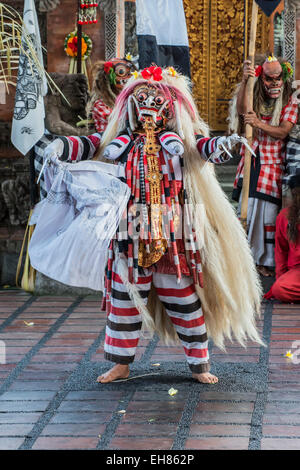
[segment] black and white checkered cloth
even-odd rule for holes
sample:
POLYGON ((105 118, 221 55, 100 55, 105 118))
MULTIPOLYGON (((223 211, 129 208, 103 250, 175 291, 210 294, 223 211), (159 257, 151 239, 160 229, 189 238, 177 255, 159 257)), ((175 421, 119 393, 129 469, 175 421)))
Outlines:
POLYGON ((294 175, 300 175, 300 139, 290 137, 287 144, 286 153, 286 172, 283 178, 282 184, 288 185, 290 177, 294 175))
MULTIPOLYGON (((34 164, 35 168, 36 178, 38 178, 40 172, 44 161, 43 157, 45 148, 54 140, 59 136, 55 135, 48 133, 49 134, 44 134, 42 138, 35 144, 34 149, 34 164)), ((39 183, 40 187, 40 199, 44 199, 47 195, 47 193, 44 187, 45 183, 44 182, 44 175, 42 175, 39 183)))

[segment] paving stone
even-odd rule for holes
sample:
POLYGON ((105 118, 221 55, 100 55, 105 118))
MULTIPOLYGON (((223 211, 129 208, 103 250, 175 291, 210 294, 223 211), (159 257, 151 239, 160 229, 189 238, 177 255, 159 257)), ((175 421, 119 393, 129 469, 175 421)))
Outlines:
POLYGON ((24 436, 26 437, 30 432, 32 430, 33 424, 10 424, 6 423, 5 425, 0 425, 0 435, 1 437, 5 436, 10 437, 20 437, 24 436))
POLYGON ((274 438, 263 438, 261 444, 261 449, 264 450, 299 450, 300 448, 300 439, 274 438))
POLYGON ((88 347, 75 346, 68 346, 60 347, 56 346, 52 346, 50 347, 44 347, 40 349, 40 353, 44 355, 48 354, 67 355, 74 355, 82 353, 86 353, 88 347))
POLYGON ((23 442, 24 440, 24 438, 6 438, 0 437, 0 450, 17 450, 23 442))
POLYGON ((32 370, 53 371, 71 371, 75 369, 77 365, 78 364, 66 363, 45 363, 41 364, 32 362, 24 369, 28 371, 32 370))
POLYGON ((178 411, 169 411, 165 412, 161 410, 159 411, 139 411, 138 413, 134 412, 128 412, 128 409, 122 417, 122 422, 125 423, 154 423, 159 424, 174 423, 178 424, 182 414, 182 410, 178 411))
POLYGON ((48 391, 27 391, 22 390, 18 391, 9 391, 0 396, 0 402, 3 401, 40 401, 49 400, 54 397, 55 393, 56 392, 48 391))
POLYGON ((78 391, 70 392, 66 395, 65 400, 77 400, 75 401, 82 400, 108 400, 112 401, 116 400, 120 400, 123 394, 122 392, 114 391, 109 391, 100 390, 96 391, 78 391))
POLYGON ((271 436, 278 437, 300 437, 300 427, 296 425, 279 424, 277 425, 267 425, 267 424, 263 426, 263 434, 264 436, 273 437, 271 436))
POLYGON ((0 412, 24 412, 45 411, 49 403, 48 401, 1 401, 0 404, 0 412))
POLYGON ((137 438, 145 436, 145 437, 149 436, 150 437, 154 436, 157 437, 168 437, 175 436, 177 428, 177 424, 162 424, 154 422, 149 423, 131 425, 126 423, 120 424, 115 431, 115 435, 120 437, 124 436, 128 436, 128 437, 132 436, 137 438))
POLYGON ((220 424, 216 425, 210 424, 192 424, 190 430, 190 437, 197 436, 232 436, 249 437, 250 433, 250 426, 242 425, 229 425, 224 424, 220 425, 220 424))
POLYGON ((101 399, 97 400, 74 401, 66 401, 62 402, 60 406, 58 407, 58 411, 64 412, 69 411, 73 412, 78 411, 111 411, 116 409, 118 403, 115 401, 105 401, 105 402, 101 399))
POLYGON ((229 401, 242 401, 251 402, 255 401, 256 397, 256 393, 250 393, 228 392, 222 392, 218 391, 220 392, 202 392, 200 396, 201 401, 202 400, 213 400, 222 401, 220 400, 229 401))
POLYGON ((129 439, 131 438, 122 438, 116 437, 112 439, 109 445, 108 449, 129 450, 127 449, 134 450, 170 450, 173 443, 173 439, 160 438, 160 439, 150 437, 146 439, 140 439, 136 440, 135 438, 129 439))
POLYGON ((161 401, 151 402, 135 401, 131 401, 127 408, 127 411, 141 412, 147 412, 152 410, 155 411, 168 411, 166 410, 172 411, 183 410, 184 404, 185 403, 177 403, 174 401, 165 402, 161 401))
POLYGON ((249 439, 242 437, 216 437, 202 438, 200 439, 190 438, 186 441, 185 449, 206 450, 247 450, 249 445, 249 439))
POLYGON ((34 423, 39 419, 42 414, 41 412, 39 413, 30 413, 26 412, 26 413, 19 412, 15 413, 11 412, 0 412, 0 424, 4 424, 8 423, 13 424, 19 424, 34 423))
POLYGON ((196 411, 210 411, 233 412, 238 412, 242 413, 243 412, 252 412, 254 408, 254 404, 253 403, 243 402, 237 402, 233 403, 227 402, 214 402, 212 401, 207 403, 203 402, 199 403, 197 407, 196 411))
POLYGON ((151 362, 155 363, 158 362, 162 362, 160 363, 167 362, 172 362, 176 363, 177 362, 181 362, 185 361, 185 357, 184 354, 180 355, 161 355, 153 354, 151 357, 151 362))
POLYGON ((189 393, 189 389, 182 390, 178 390, 177 394, 174 396, 169 396, 168 393, 169 387, 165 387, 165 389, 163 390, 145 391, 136 391, 133 396, 132 401, 152 401, 157 402, 161 401, 166 402, 166 399, 168 399, 167 403, 173 402, 177 402, 181 403, 184 398, 185 400, 189 393))
POLYGON ((83 354, 53 354, 38 354, 33 357, 32 362, 53 363, 65 363, 80 362, 83 356, 83 354))
POLYGON ((32 381, 28 380, 30 381, 16 381, 10 386, 9 390, 24 390, 28 391, 30 390, 35 391, 42 390, 51 391, 55 391, 59 389, 62 385, 64 381, 57 381, 59 380, 52 381, 42 380, 36 381, 32 381))
POLYGON ((259 359, 259 357, 253 356, 245 356, 247 357, 242 356, 238 356, 234 355, 235 356, 225 355, 215 355, 214 358, 214 360, 218 362, 233 363, 245 362, 252 363, 257 363, 259 359))
POLYGON ((191 423, 215 423, 238 424, 250 424, 252 417, 252 413, 248 413, 242 412, 241 413, 227 412, 221 413, 223 412, 205 411, 196 412, 193 417, 191 423))
POLYGON ((85 411, 81 412, 57 412, 51 419, 50 423, 64 424, 65 423, 75 423, 73 424, 80 423, 107 423, 111 420, 112 416, 112 411, 100 412, 96 411, 90 412, 85 411))
POLYGON ((77 423, 49 424, 45 427, 41 434, 43 436, 91 436, 99 438, 99 434, 102 434, 105 430, 107 424, 103 424, 83 423, 79 422, 77 423))
POLYGON ((34 444, 32 448, 34 450, 82 450, 95 449, 97 445, 99 438, 89 437, 39 437, 34 444))
POLYGON ((286 391, 283 398, 282 393, 283 392, 269 392, 268 395, 268 400, 269 402, 274 400, 277 401, 282 401, 286 402, 295 401, 300 401, 300 392, 294 392, 286 391))
POLYGON ((268 387, 269 391, 281 390, 281 393, 291 392, 294 391, 299 391, 300 393, 300 383, 287 382, 283 383, 277 382, 270 382, 268 387))
POLYGON ((274 403, 267 403, 265 408, 265 412, 268 413, 278 413, 276 414, 283 413, 289 413, 289 414, 293 413, 300 414, 300 408, 299 403, 285 402, 276 402, 276 404, 274 403))

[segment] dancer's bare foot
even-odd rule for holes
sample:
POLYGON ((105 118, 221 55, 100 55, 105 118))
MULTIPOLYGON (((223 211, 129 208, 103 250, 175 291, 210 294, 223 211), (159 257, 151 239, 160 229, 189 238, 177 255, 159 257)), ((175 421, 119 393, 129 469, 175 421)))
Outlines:
POLYGON ((192 376, 194 378, 200 382, 201 383, 214 384, 218 382, 218 377, 217 377, 212 374, 208 372, 204 372, 206 373, 198 373, 200 374, 193 373, 192 376))
POLYGON ((274 275, 274 272, 268 269, 266 266, 258 265, 257 268, 258 272, 263 276, 266 277, 270 277, 274 275))
POLYGON ((116 365, 106 372, 97 378, 97 382, 102 383, 108 383, 118 379, 124 379, 128 378, 129 374, 129 365, 117 364, 116 365))

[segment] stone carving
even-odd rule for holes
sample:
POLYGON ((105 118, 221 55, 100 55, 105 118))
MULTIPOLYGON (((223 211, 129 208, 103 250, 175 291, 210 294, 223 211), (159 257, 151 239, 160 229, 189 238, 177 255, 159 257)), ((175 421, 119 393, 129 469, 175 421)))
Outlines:
MULTIPOLYGON (((117 26, 116 13, 116 0, 106 0, 100 3, 100 7, 105 13, 105 59, 107 60, 116 57, 116 30, 117 26)), ((125 2, 125 53, 129 52, 134 57, 138 55, 138 47, 136 33, 136 7, 134 2, 125 2)))
POLYGON ((40 0, 39 3, 39 11, 42 12, 49 12, 53 10, 60 4, 60 0, 40 0))
POLYGON ((3 196, 0 192, 0 222, 4 220, 6 218, 7 214, 7 207, 4 200, 3 196))
POLYGON ((7 147, 11 146, 10 138, 11 134, 11 122, 0 120, 0 147, 7 147))
POLYGON ((10 224, 15 226, 18 225, 22 225, 26 224, 28 219, 30 207, 29 183, 28 178, 22 176, 17 176, 16 179, 9 179, 4 181, 1 186, 4 201, 7 207, 9 215, 10 224))
POLYGON ((116 55, 116 17, 115 13, 105 13, 105 59, 108 60, 114 58, 116 55))
POLYGON ((125 5, 125 51, 130 53, 134 57, 138 55, 138 45, 136 33, 136 6, 134 2, 126 2, 125 5))
POLYGON ((70 107, 58 92, 59 91, 49 92, 45 98, 46 116, 45 123, 46 129, 53 134, 64 135, 83 135, 89 132, 85 127, 76 127, 76 123, 86 118, 86 106, 88 98, 88 88, 86 76, 83 74, 71 74, 51 73, 50 75, 70 103, 70 107))
POLYGON ((285 0, 285 9, 290 10, 294 9, 295 10, 300 9, 300 7, 299 0, 285 0))
POLYGON ((283 55, 291 64, 293 68, 295 68, 296 56, 296 8, 289 8, 283 13, 284 19, 284 23, 283 46, 283 55))
POLYGON ((104 11, 106 15, 107 14, 115 14, 116 12, 116 0, 101 0, 99 4, 100 9, 104 11))

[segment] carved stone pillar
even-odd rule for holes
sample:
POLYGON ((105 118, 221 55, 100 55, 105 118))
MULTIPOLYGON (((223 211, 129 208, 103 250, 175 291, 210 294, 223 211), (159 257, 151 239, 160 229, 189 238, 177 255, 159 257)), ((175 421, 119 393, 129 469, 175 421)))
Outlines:
POLYGON ((123 0, 103 0, 100 4, 100 8, 104 11, 105 17, 105 60, 108 60, 114 57, 122 56, 128 52, 130 52, 132 56, 136 56, 138 53, 137 42, 135 28, 135 2, 132 0, 127 1, 123 0), (120 26, 121 28, 120 21, 124 22, 124 14, 125 16, 125 28, 123 32, 119 34, 120 26), (125 44, 120 44, 120 41, 125 42, 125 44), (123 34, 125 34, 125 38, 124 40, 123 34))
POLYGON ((291 64, 294 70, 296 65, 296 3, 290 0, 291 1, 286 1, 285 5, 284 14, 284 30, 283 51, 283 55, 291 64))
POLYGON ((299 2, 297 2, 296 15, 296 69, 295 78, 296 80, 300 80, 300 6, 299 2))

